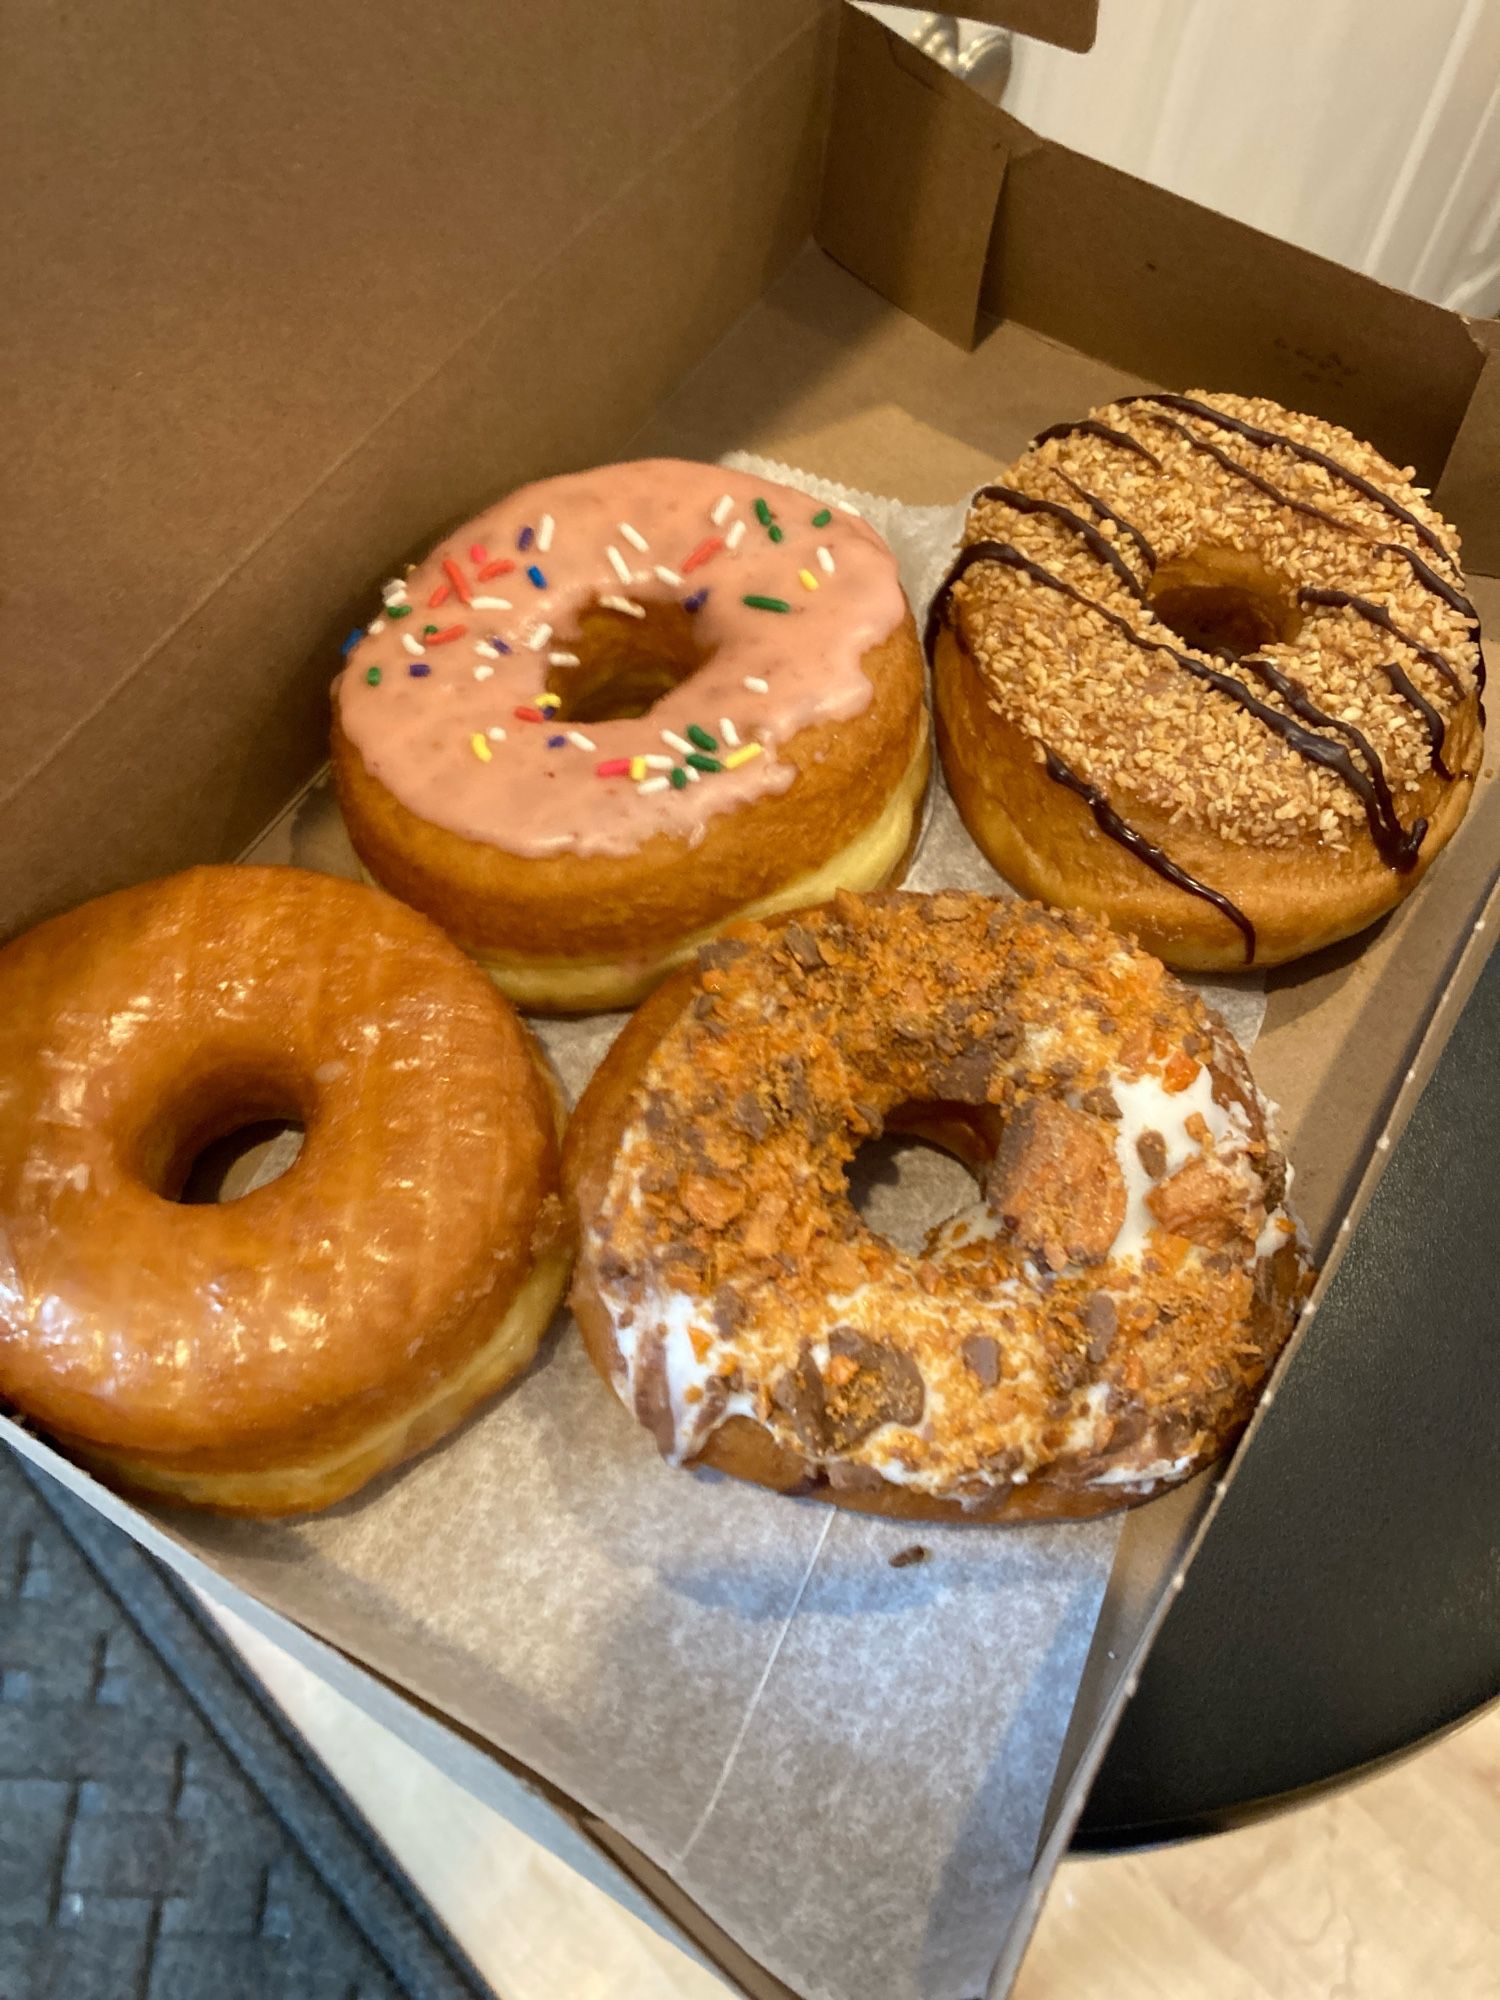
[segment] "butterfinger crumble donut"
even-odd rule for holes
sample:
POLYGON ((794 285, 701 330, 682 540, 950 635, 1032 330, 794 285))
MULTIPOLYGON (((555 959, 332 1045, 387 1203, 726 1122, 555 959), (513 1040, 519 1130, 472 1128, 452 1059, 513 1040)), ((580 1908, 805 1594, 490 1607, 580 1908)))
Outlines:
POLYGON ((567 1013, 631 1005, 727 921, 820 902, 841 886, 868 890, 899 878, 914 842, 929 762, 921 651, 891 552, 863 519, 782 485, 708 465, 658 460, 605 467, 528 485, 448 537, 406 577, 386 585, 384 610, 352 644, 334 693, 333 770, 351 840, 371 876, 441 924, 520 1005, 567 1013))
POLYGON ((992 863, 1026 893, 1102 916, 1178 967, 1204 969, 1277 964, 1359 931, 1407 895, 1464 818, 1483 752, 1479 628, 1459 563, 1459 537, 1403 471, 1338 426, 1258 398, 1197 393, 1136 395, 1044 432, 1008 473, 975 494, 957 561, 933 606, 929 628, 940 744, 948 781, 967 826, 992 863))
POLYGON ((494 986, 425 919, 372 888, 287 867, 206 867, 110 895, 47 922, 0 950, 0 1394, 87 1465, 124 1488, 230 1513, 281 1514, 325 1507, 439 1438, 530 1361, 565 1286, 569 1262, 550 1092, 527 1032, 494 986), (284 1174, 233 1201, 185 1202, 184 1181, 203 1147, 249 1123, 299 1119, 306 1138, 284 1174))
POLYGON ((582 1099, 565 1144, 564 1179, 581 1239, 573 1302, 592 1360, 668 1457, 880 1513, 990 1520, 1088 1515, 1150 1498, 1222 1455, 1246 1421, 1310 1281, 1305 1253, 1285 1202, 1289 1172, 1239 1048, 1218 1019, 1158 963, 1092 920, 965 893, 849 896, 780 924, 738 927, 657 992, 623 1032, 582 1099), (933 1230, 919 1256, 869 1230, 851 1205, 846 1174, 859 1145, 891 1126, 923 1131, 967 1160, 981 1198, 933 1230))

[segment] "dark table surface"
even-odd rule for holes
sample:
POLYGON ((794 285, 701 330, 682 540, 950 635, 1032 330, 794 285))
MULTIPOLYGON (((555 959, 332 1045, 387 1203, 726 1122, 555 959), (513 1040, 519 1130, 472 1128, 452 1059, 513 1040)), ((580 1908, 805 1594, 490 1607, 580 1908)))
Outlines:
POLYGON ((1381 1765, 1500 1697, 1500 952, 1490 959, 1349 1248, 1349 1252, 1165 1624, 1088 1801, 1074 1845, 1108 1849, 1224 1829, 1381 1765))

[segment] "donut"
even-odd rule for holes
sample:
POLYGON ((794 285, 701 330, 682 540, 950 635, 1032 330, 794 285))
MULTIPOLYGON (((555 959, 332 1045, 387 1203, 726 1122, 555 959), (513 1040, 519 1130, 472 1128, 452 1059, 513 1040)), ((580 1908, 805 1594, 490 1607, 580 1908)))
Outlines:
POLYGON ((657 991, 626 1027, 579 1102, 564 1148, 564 1184, 579 1236, 573 1306, 592 1361, 668 1458, 884 1515, 997 1521, 1088 1516, 1148 1499, 1220 1457, 1245 1423, 1310 1281, 1302 1242, 1284 1203, 1289 1172, 1239 1048, 1216 1017, 1155 960, 1091 919, 960 891, 864 899, 842 891, 829 906, 775 923, 738 926, 657 991), (933 1229, 919 1254, 908 1254, 868 1228, 851 1204, 847 1173, 859 1146, 888 1128, 918 1131, 960 1156, 978 1180, 974 1202, 933 1229))
POLYGON ((914 842, 929 763, 921 648, 889 548, 857 515, 773 482, 708 465, 659 460, 609 466, 528 485, 447 538, 404 579, 386 585, 384 610, 354 642, 334 689, 333 772, 350 839, 370 876, 441 924, 522 1007, 577 1013, 630 1005, 729 921, 823 901, 839 887, 871 889, 899 878, 914 842))
POLYGON ((566 1284, 568 1261, 552 1103, 528 1035, 495 987, 428 921, 368 886, 282 867, 205 867, 106 896, 47 922, 0 950, 0 1396, 85 1465, 125 1490, 227 1513, 267 1515, 322 1509, 439 1438, 530 1360, 566 1284), (211 1140, 269 1118, 301 1120, 306 1139, 285 1174, 234 1201, 180 1201, 188 1168, 211 1140))
POLYGON ((962 818, 984 854, 1022 893, 1101 916, 1180 969, 1217 970, 1282 963, 1360 931, 1406 896, 1455 831, 1469 804, 1483 749, 1480 631, 1459 564, 1459 538, 1403 471, 1338 426, 1262 399, 1198 392, 1132 396, 1045 431, 1001 478, 974 495, 958 557, 933 603, 928 627, 941 758, 962 818))

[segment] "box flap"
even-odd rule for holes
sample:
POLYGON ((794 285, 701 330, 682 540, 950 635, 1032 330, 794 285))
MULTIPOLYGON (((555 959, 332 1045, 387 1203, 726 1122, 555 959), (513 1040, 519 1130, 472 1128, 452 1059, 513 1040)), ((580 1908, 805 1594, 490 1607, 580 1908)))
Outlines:
POLYGON ((972 344, 982 323, 1017 321, 1085 353, 1174 386, 1259 393, 1340 421, 1433 485, 1444 474, 1444 504, 1471 543, 1471 568, 1500 566, 1480 518, 1500 420, 1500 377, 1478 388, 1497 330, 1421 300, 1037 136, 873 18, 850 11, 841 25, 838 90, 817 234, 826 250, 883 296, 949 339, 972 344))

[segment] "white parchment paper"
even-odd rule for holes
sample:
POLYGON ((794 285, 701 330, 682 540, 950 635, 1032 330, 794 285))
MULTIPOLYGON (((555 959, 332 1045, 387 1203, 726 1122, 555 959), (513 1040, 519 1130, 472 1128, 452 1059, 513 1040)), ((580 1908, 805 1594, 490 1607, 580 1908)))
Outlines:
MULTIPOLYGON (((1001 1530, 887 1523, 661 1464, 648 1437, 602 1387, 565 1319, 531 1372, 452 1441, 328 1515, 287 1525, 209 1522, 199 1535, 238 1578, 485 1736, 612 1824, 661 1865, 746 1950, 809 2000, 966 2000, 982 1991, 1022 1893, 1119 1532, 1114 1521, 1001 1530), (916 1546, 924 1559, 893 1569, 891 1558, 916 1546)), ((860 1191, 872 1224, 907 1242, 972 1192, 959 1167, 921 1147, 877 1156, 860 1191)), ((923 509, 851 495, 896 550, 919 618, 961 528, 964 508, 923 509)), ((911 884, 1004 891, 935 784, 911 884)), ((312 793, 261 856, 354 873, 353 861, 326 788, 312 793)), ((581 1088, 625 1017, 534 1024, 571 1096, 581 1088)), ((1258 992, 1209 990, 1246 1042, 1260 1025, 1258 992)), ((735 461, 833 500, 844 493, 786 468, 735 461)))

